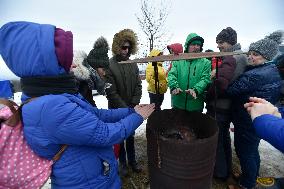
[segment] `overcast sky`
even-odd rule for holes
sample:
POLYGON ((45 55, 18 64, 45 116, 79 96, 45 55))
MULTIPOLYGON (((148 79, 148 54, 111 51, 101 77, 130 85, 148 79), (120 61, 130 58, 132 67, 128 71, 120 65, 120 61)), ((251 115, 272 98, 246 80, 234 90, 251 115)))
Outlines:
MULTIPOLYGON (((140 14, 140 0, 105 0, 101 1, 91 0, 0 0, 0 26, 11 21, 30 21, 55 25, 66 30, 72 30, 74 37, 74 49, 81 49, 88 53, 91 49, 95 40, 101 36, 106 37, 110 45, 114 34, 120 30, 126 28, 130 28, 139 34, 139 39, 146 38, 140 29, 135 14, 140 14)), ((186 36, 191 32, 195 32, 205 38, 204 49, 209 49, 217 50, 215 40, 216 35, 224 28, 230 26, 236 30, 238 34, 238 40, 244 49, 247 49, 250 43, 260 39, 272 32, 279 29, 284 30, 284 16, 283 12, 284 0, 214 0, 216 1, 208 0, 172 0, 170 13, 167 20, 166 27, 169 32, 173 34, 170 43, 178 42, 184 44, 186 36)), ((0 71, 0 79, 4 77, 3 73, 7 73, 0 71)), ((3 69, 3 64, 0 59, 0 69, 3 69)))

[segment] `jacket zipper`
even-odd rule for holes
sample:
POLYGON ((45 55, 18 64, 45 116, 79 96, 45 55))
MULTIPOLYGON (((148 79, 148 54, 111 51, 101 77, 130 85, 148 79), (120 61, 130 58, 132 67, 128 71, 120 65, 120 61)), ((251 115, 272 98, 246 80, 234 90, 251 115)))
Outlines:
MULTIPOLYGON (((190 76, 190 72, 191 62, 189 62, 189 68, 188 75, 188 79, 187 82, 188 80, 187 85, 186 91, 189 87, 190 76)), ((187 107, 188 94, 186 92, 185 106, 185 111, 187 107)))

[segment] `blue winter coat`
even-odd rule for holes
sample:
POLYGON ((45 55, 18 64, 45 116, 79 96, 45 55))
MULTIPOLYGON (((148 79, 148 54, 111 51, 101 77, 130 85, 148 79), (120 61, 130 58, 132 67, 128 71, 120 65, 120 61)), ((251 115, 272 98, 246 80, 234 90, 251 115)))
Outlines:
POLYGON ((282 118, 279 118, 275 116, 268 114, 262 115, 254 119, 253 124, 254 127, 258 136, 268 142, 283 153, 284 153, 284 110, 283 108, 279 108, 280 113, 282 114, 282 118))
POLYGON ((1 81, 0 82, 0 98, 4 98, 8 99, 13 97, 13 91, 11 83, 9 80, 3 80, 1 81))
MULTIPOLYGON (((83 99, 81 95, 72 95, 67 93, 58 95, 46 95, 38 98, 23 106, 22 113, 25 138, 32 149, 41 156, 50 159, 58 152, 62 144, 67 144, 68 146, 61 159, 54 164, 51 177, 52 181, 52 188, 57 189, 93 189, 95 188, 104 189, 121 188, 120 180, 118 175, 117 162, 114 156, 112 145, 122 141, 132 134, 139 125, 143 122, 143 118, 132 109, 101 110, 93 107, 83 99)), ((55 26, 49 25, 44 25, 27 22, 15 22, 4 25, 0 30, 0 52, 6 64, 17 76, 22 77, 57 75, 67 72, 58 64, 55 52, 54 37, 55 26)), ((23 100, 29 98, 23 95, 23 100)))
POLYGON ((251 124, 251 119, 244 106, 245 103, 249 102, 249 97, 256 97, 263 98, 270 102, 274 104, 278 101, 280 96, 280 92, 281 78, 277 69, 275 65, 269 62, 261 65, 255 66, 247 66, 246 71, 235 80, 229 87, 227 91, 230 96, 231 94, 233 104, 232 107, 234 123, 235 124, 244 129, 249 129, 251 124))

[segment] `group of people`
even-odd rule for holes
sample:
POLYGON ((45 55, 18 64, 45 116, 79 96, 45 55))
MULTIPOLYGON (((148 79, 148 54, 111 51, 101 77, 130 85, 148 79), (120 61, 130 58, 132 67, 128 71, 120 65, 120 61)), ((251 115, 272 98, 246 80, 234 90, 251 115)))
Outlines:
MULTIPOLYGON (((22 107, 22 119, 24 127, 24 135, 28 144, 36 153, 45 158, 50 159, 58 152, 62 144, 68 145, 61 158, 54 164, 51 177, 52 188, 120 188, 121 184, 118 174, 118 165, 114 154, 113 145, 119 148, 120 175, 124 176, 128 175, 128 165, 135 172, 140 172, 141 168, 136 161, 135 153, 134 136, 136 128, 155 111, 159 111, 168 87, 172 96, 172 108, 202 112, 206 101, 207 114, 213 117, 217 120, 219 128, 219 135, 214 172, 214 177, 226 180, 232 176, 232 153, 229 129, 230 123, 234 123, 234 141, 235 149, 241 165, 241 173, 237 184, 229 185, 230 188, 255 188, 260 164, 258 148, 260 138, 267 140, 283 152, 283 120, 279 118, 282 114, 282 110, 278 110, 271 104, 276 104, 280 97, 281 78, 273 59, 276 56, 283 32, 276 32, 250 45, 248 57, 244 54, 226 56, 219 59, 213 68, 210 60, 203 58, 173 61, 168 72, 163 69, 162 62, 155 62, 149 63, 146 69, 146 75, 150 104, 143 104, 139 105, 142 94, 142 87, 137 64, 120 64, 138 51, 138 39, 134 31, 130 29, 123 29, 114 35, 112 46, 113 57, 109 59, 108 54, 109 46, 105 38, 101 37, 95 42, 92 50, 87 54, 82 51, 73 51, 73 37, 72 32, 64 30, 52 25, 27 22, 11 22, 2 26, 0 30, 0 54, 11 71, 20 78, 23 92, 22 101, 33 99, 22 107), (106 95, 109 110, 98 109, 92 95, 92 89, 97 89, 99 93, 106 95), (280 124, 273 130, 271 126, 276 120, 280 124)), ((237 32, 228 26, 217 35, 216 42, 220 52, 241 52, 241 47, 237 40, 237 32)), ((197 53, 203 51, 204 38, 195 33, 190 33, 187 37, 183 48, 179 43, 168 45, 169 52, 175 54, 184 53, 197 53)), ((162 51, 155 49, 150 52, 149 56, 157 56, 162 55, 162 51)))
MULTIPOLYGON (((274 130, 271 126, 273 119, 280 119, 273 116, 281 117, 281 114, 276 111, 274 106, 274 112, 267 110, 260 110, 264 107, 273 108, 272 104, 279 102, 281 93, 282 79, 277 68, 277 64, 274 59, 279 52, 278 47, 282 41, 283 35, 283 31, 277 31, 256 42, 250 44, 248 55, 242 53, 241 46, 237 41, 237 33, 232 27, 227 27, 220 32, 216 37, 217 48, 222 52, 234 52, 240 54, 218 58, 210 59, 202 58, 190 60, 183 60, 173 61, 167 77, 168 86, 172 95, 172 108, 177 108, 189 111, 197 111, 202 112, 204 107, 204 101, 206 105, 207 114, 216 119, 219 127, 219 133, 214 172, 214 177, 228 182, 228 188, 252 188, 256 187, 256 181, 259 172, 260 160, 258 148, 261 137, 270 142, 277 148, 283 151, 283 128, 283 124, 279 124, 274 130), (234 126, 234 144, 237 155, 240 161, 241 173, 232 173, 232 154, 230 132, 230 125, 232 122, 234 126), (260 116, 265 118, 265 126, 261 125, 261 121, 256 121, 255 117, 266 113, 273 115, 260 116)), ((195 33, 191 33, 187 37, 184 47, 184 53, 197 53, 202 51, 204 39, 195 33)), ((148 82, 154 83, 153 77, 148 82)), ((151 98, 151 89, 154 87, 148 89, 151 98)), ((159 72, 158 83, 161 78, 159 72)), ((149 63, 148 67, 153 65, 149 63)))

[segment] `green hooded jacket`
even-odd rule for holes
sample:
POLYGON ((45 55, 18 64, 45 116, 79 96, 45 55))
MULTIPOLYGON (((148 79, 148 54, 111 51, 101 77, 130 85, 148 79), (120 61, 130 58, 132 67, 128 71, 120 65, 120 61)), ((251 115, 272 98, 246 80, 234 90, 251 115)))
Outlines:
MULTIPOLYGON (((202 111, 204 106, 204 92, 210 82, 211 65, 210 61, 205 58, 201 58, 199 59, 174 61, 171 69, 168 75, 168 84, 171 91, 179 87, 183 92, 177 95, 172 95, 172 103, 173 107, 183 109, 190 111, 202 111), (188 89, 192 89, 197 93, 197 98, 195 99, 190 95, 184 92, 188 89)), ((190 33, 187 38, 184 46, 185 52, 188 52, 188 44, 195 40, 199 40, 202 42, 201 49, 203 45, 203 38, 194 33, 190 33)))

